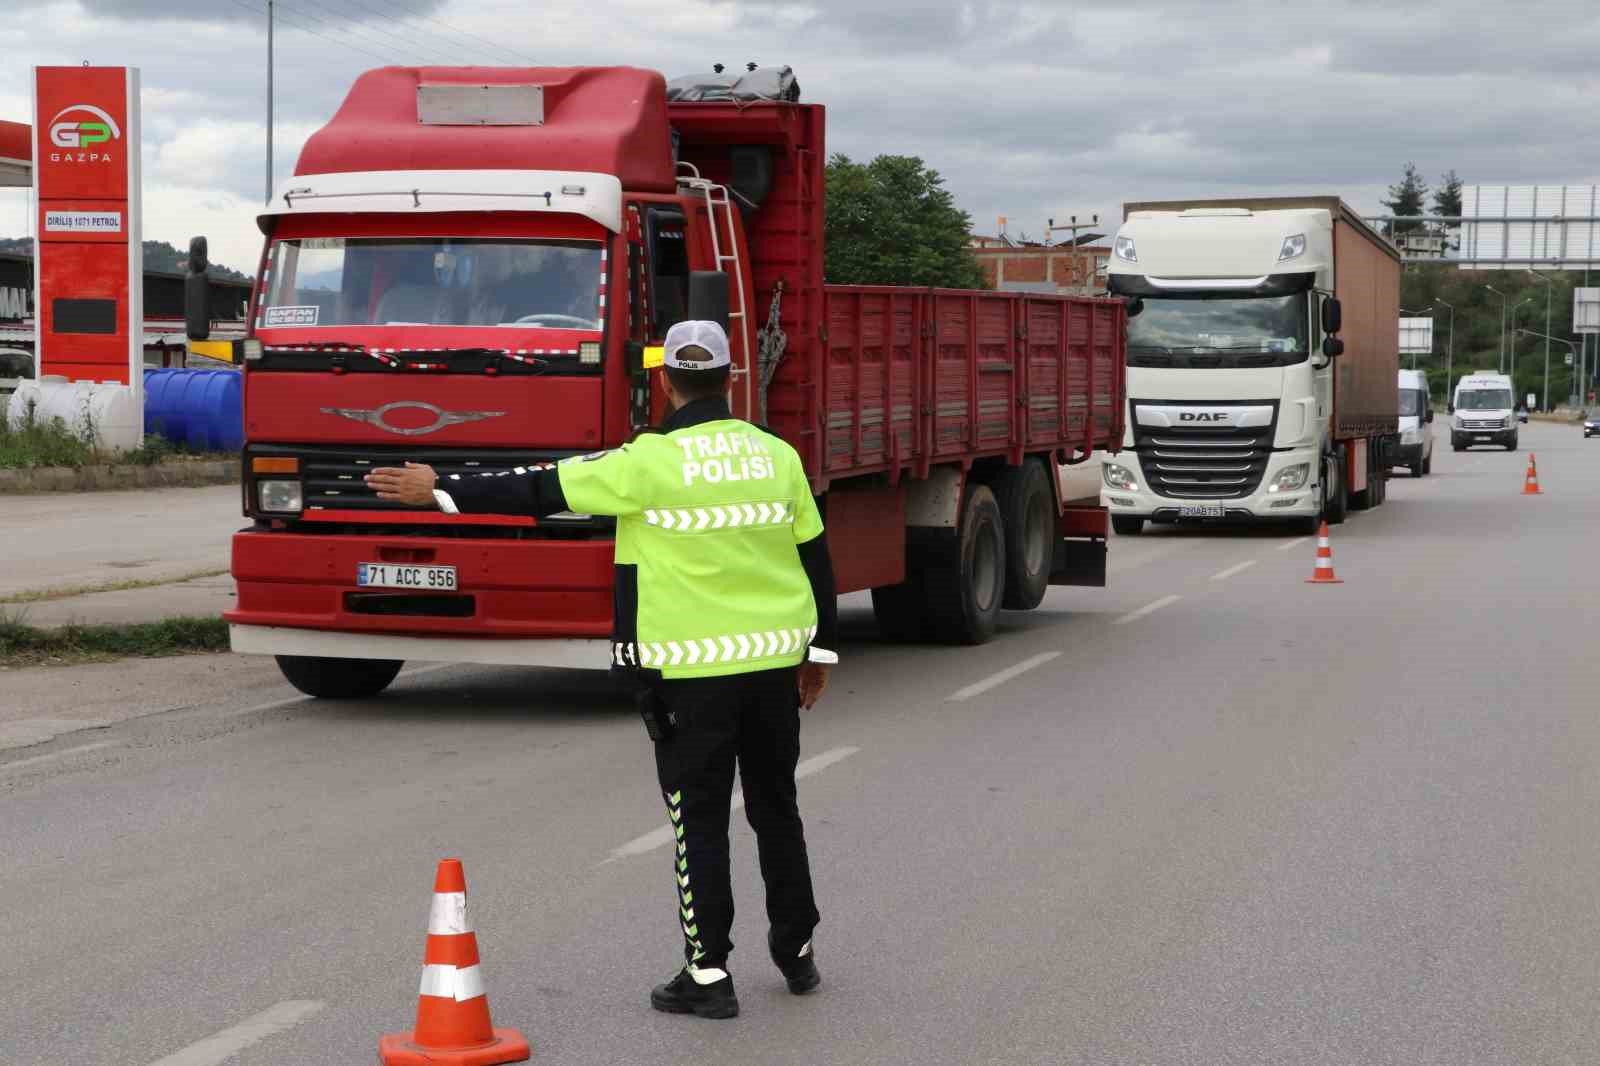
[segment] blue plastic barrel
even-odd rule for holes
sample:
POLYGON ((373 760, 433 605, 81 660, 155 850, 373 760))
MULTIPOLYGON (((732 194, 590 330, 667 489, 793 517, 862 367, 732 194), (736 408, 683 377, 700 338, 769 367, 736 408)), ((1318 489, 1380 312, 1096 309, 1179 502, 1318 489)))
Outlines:
POLYGON ((242 387, 238 372, 229 370, 155 369, 145 371, 145 431, 197 451, 225 452, 238 450, 242 445, 242 387))

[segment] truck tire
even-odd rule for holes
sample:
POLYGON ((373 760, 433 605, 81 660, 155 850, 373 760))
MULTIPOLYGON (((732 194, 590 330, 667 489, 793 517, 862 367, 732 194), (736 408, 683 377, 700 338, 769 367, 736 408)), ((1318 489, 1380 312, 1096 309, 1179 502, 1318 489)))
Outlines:
POLYGON ((1346 520, 1348 509, 1344 481, 1344 466, 1343 449, 1339 448, 1328 463, 1325 472, 1325 485, 1324 520, 1330 525, 1340 525, 1346 520))
POLYGON ((890 642, 915 643, 928 639, 927 615, 923 588, 916 576, 908 574, 905 582, 899 585, 872 588, 871 595, 874 614, 882 637, 890 642))
POLYGON ((1140 534, 1144 527, 1145 519, 1135 516, 1112 516, 1111 521, 1113 529, 1118 535, 1127 536, 1132 536, 1140 534))
POLYGON ((1042 602, 1046 593, 1054 557, 1056 514, 1055 498, 1044 464, 1029 458, 1021 466, 1007 468, 990 483, 1000 510, 1005 537, 1005 588, 1001 606, 1010 610, 1032 610, 1042 602))
POLYGON ((374 696, 381 692, 395 679, 404 662, 396 660, 370 660, 279 655, 276 660, 285 678, 298 690, 313 697, 329 699, 358 699, 374 696))
POLYGON ((1004 594, 1006 566, 1006 539, 1003 519, 993 492, 982 484, 970 484, 962 511, 953 558, 924 572, 921 577, 927 613, 933 637, 945 643, 984 644, 993 634, 1004 594))

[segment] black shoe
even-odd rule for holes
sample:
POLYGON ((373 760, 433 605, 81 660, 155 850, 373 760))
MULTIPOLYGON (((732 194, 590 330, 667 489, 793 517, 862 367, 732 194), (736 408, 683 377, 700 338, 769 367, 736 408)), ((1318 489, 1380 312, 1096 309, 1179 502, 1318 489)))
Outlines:
POLYGON ((656 1010, 668 1013, 690 1014, 709 1019, 724 1019, 736 1017, 740 1011, 731 976, 726 976, 713 983, 704 985, 698 984, 686 968, 678 973, 671 981, 653 988, 650 996, 651 1006, 656 1010))
POLYGON ((816 990, 821 982, 820 974, 815 964, 815 953, 809 941, 805 946, 801 955, 783 959, 774 947, 769 933, 769 952, 773 960, 785 978, 790 992, 796 995, 804 995, 816 990))

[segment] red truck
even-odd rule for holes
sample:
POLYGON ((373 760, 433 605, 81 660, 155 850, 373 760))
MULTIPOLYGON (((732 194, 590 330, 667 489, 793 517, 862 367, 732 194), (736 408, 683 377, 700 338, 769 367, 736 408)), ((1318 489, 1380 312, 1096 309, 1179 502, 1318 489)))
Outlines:
POLYGON ((688 317, 724 320, 734 348, 733 412, 779 432, 802 456, 828 527, 839 593, 871 588, 876 617, 891 637, 977 643, 991 635, 999 608, 1032 609, 1050 584, 1104 584, 1106 520, 1097 500, 1065 500, 1059 468, 1122 441, 1125 312, 1119 300, 823 284, 824 107, 783 100, 670 100, 661 74, 621 68, 385 68, 362 74, 334 118, 313 137, 259 222, 266 238, 241 357, 244 379, 243 508, 252 523, 232 540, 238 606, 226 613, 235 652, 274 654, 293 685, 314 696, 353 697, 381 692, 405 660, 601 666, 609 661, 614 523, 600 516, 451 516, 379 502, 362 481, 369 468, 416 460, 445 473, 511 469, 621 445, 662 413, 649 355, 671 323, 688 317))

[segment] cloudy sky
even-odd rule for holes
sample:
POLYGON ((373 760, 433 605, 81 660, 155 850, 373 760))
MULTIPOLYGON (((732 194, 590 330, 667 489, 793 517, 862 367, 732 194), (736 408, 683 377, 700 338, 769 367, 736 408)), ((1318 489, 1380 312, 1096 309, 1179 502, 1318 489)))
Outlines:
MULTIPOLYGON (((1124 0, 1046 3, 942 0, 383 0, 277 0, 277 174, 287 177, 300 144, 336 107, 355 72, 387 63, 634 64, 676 74, 753 61, 794 66, 806 99, 829 104, 829 149, 861 158, 884 152, 920 155, 941 172, 980 232, 993 232, 997 215, 1037 238, 1047 217, 1114 215, 1123 200, 1254 193, 1336 193, 1370 211, 1409 158, 1432 180, 1451 167, 1470 183, 1562 184, 1600 182, 1600 4, 1577 0, 1239 2, 1124 0)), ((133 64, 143 69, 146 236, 182 245, 192 233, 210 235, 214 260, 250 270, 260 246, 252 218, 264 186, 265 0, 8 0, 3 24, 7 61, 0 69, 0 118, 28 121, 30 64, 133 64)), ((0 191, 0 236, 28 232, 25 194, 0 191)))

